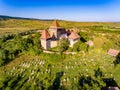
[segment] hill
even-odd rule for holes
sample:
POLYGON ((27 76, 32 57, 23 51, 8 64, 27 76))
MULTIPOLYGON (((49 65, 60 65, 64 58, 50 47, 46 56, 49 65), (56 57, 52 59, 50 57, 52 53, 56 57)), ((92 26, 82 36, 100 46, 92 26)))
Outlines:
MULTIPOLYGON (((0 35, 3 34, 7 33, 11 33, 11 32, 13 33, 20 32, 24 31, 33 30, 48 29, 52 22, 52 20, 46 19, 41 19, 27 18, 15 17, 0 15, 0 35)), ((65 27, 67 29, 71 29, 76 28, 80 30, 88 30, 99 31, 103 31, 103 30, 108 32, 108 31, 112 32, 110 31, 118 31, 116 32, 120 31, 119 26, 120 28, 120 23, 118 22, 79 22, 71 21, 59 20, 59 25, 60 23, 61 27, 65 27)))
POLYGON ((44 20, 40 19, 41 20, 37 19, 29 18, 13 17, 9 16, 4 16, 0 15, 0 35, 6 33, 12 33, 10 32, 14 33, 18 32, 31 30, 42 29, 44 27, 46 27, 51 20, 46 20, 48 19, 44 20))
POLYGON ((47 21, 51 21, 51 19, 43 19, 31 18, 18 17, 8 16, 4 15, 0 15, 0 19, 2 20, 13 19, 18 19, 31 20, 42 20, 47 21))

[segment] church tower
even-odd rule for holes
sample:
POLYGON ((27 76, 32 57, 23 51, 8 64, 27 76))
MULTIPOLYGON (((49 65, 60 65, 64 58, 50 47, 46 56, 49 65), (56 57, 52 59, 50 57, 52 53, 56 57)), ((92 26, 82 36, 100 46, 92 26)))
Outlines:
POLYGON ((51 39, 50 35, 47 30, 43 30, 41 36, 40 40, 41 38, 41 44, 43 48, 47 50, 48 49, 51 47, 50 44, 51 39))
POLYGON ((63 29, 63 27, 62 29, 56 20, 54 20, 51 25, 49 29, 49 32, 52 40, 58 40, 61 34, 61 32, 63 29))

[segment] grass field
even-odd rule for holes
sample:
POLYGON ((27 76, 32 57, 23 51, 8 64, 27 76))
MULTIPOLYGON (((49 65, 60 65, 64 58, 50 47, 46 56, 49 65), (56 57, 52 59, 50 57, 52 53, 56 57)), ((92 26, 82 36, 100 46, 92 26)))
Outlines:
POLYGON ((5 79, 6 81, 6 86, 3 85, 4 89, 12 89, 17 90, 21 88, 21 90, 29 87, 30 90, 35 87, 39 89, 42 87, 40 86, 35 86, 41 81, 43 81, 44 84, 46 89, 52 84, 53 84, 56 77, 56 74, 60 72, 63 72, 63 74, 60 78, 60 86, 65 86, 66 89, 69 90, 72 85, 74 89, 75 90, 77 90, 77 86, 75 86, 78 82, 79 81, 79 77, 83 75, 88 76, 92 76, 90 77, 95 78, 94 74, 96 69, 99 68, 102 72, 103 75, 102 78, 114 78, 114 79, 119 86, 120 86, 120 79, 119 75, 120 75, 119 71, 120 65, 119 65, 115 67, 113 62, 115 59, 115 58, 108 55, 107 54, 105 51, 99 49, 95 49, 89 52, 84 55, 81 54, 83 53, 79 53, 75 55, 69 55, 65 56, 65 59, 61 58, 60 60, 59 55, 47 54, 40 54, 39 56, 29 55, 22 55, 17 58, 13 61, 8 64, 7 65, 0 68, 1 73, 1 77, 0 80, 5 79), (6 76, 3 78, 2 78, 3 76, 2 75, 6 76), (20 79, 17 78, 21 77, 20 78, 20 79))
POLYGON ((16 33, 21 32, 32 30, 32 27, 31 29, 29 28, 0 28, 0 35, 2 35, 6 33, 8 34, 12 33, 16 33))

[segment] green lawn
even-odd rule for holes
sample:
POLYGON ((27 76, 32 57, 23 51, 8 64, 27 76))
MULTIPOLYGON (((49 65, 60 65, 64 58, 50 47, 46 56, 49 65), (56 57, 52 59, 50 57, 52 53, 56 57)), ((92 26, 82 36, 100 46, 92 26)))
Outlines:
POLYGON ((0 68, 1 73, 0 74, 1 75, 0 78, 1 82, 0 84, 2 88, 6 90, 6 89, 11 90, 12 89, 19 90, 17 89, 25 90, 28 88, 31 90, 37 89, 41 89, 42 87, 38 85, 38 83, 43 84, 44 88, 48 89, 54 82, 57 76, 56 75, 57 73, 61 73, 62 71, 62 76, 58 79, 60 79, 60 84, 61 88, 63 86, 68 90, 73 87, 76 90, 78 82, 79 82, 79 77, 85 75, 86 77, 91 76, 94 80, 95 78, 94 74, 98 67, 102 71, 103 75, 101 78, 114 78, 118 85, 120 86, 120 76, 119 78, 120 73, 119 71, 120 65, 114 67, 113 60, 114 62, 115 58, 108 55, 107 54, 106 52, 101 49, 94 49, 87 53, 83 56, 82 53, 79 53, 75 55, 66 55, 63 57, 59 56, 61 55, 47 54, 41 54, 37 56, 31 55, 22 55, 17 58, 11 62, 7 65, 0 68), (4 77, 2 76, 3 74, 4 76, 4 77), (3 81, 4 83, 4 84, 2 83, 3 81))

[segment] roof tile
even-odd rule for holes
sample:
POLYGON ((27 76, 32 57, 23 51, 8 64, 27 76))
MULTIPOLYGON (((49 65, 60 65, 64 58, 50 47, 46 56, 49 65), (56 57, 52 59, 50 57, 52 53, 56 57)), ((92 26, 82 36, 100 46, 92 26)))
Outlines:
POLYGON ((47 39, 51 38, 50 35, 47 30, 43 30, 42 32, 41 39, 47 39))
POLYGON ((112 56, 116 56, 115 57, 119 54, 119 51, 114 49, 109 48, 111 49, 108 50, 108 54, 112 56))
POLYGON ((76 39, 81 37, 76 33, 76 32, 72 32, 68 37, 70 39, 76 39))

